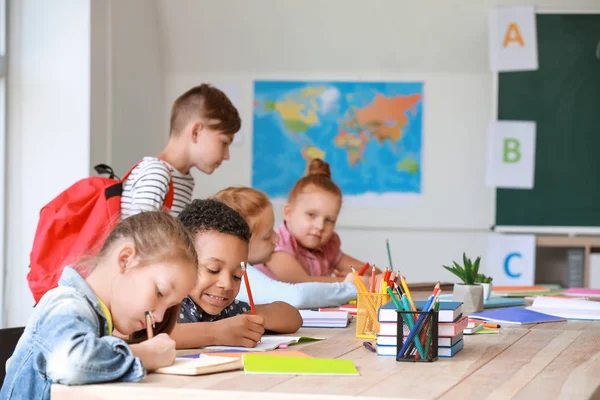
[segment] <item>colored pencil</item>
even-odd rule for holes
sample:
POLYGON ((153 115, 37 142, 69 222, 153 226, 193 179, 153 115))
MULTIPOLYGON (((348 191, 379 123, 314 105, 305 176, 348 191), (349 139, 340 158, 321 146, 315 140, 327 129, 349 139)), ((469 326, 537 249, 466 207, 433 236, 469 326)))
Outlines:
POLYGON ((390 248, 389 241, 390 240, 386 239, 386 245, 388 258, 389 262, 389 266, 392 271, 393 271, 393 267, 391 253, 390 248))
POLYGON ((246 268, 246 266, 244 262, 240 262, 243 273, 243 277, 244 279, 247 292, 252 314, 256 314, 256 310, 254 302, 247 273, 246 268))
POLYGON ((149 339, 153 338, 153 331, 154 323, 153 319, 152 314, 150 311, 146 311, 145 314, 147 337, 149 339))

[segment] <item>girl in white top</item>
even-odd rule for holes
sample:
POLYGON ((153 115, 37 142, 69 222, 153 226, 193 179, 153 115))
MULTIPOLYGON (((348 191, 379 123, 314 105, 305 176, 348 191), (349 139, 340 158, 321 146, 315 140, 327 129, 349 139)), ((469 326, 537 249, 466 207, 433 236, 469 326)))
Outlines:
MULTIPOLYGON (((357 297, 356 286, 352 283, 355 276, 347 275, 345 282, 324 283, 320 282, 288 283, 275 280, 262 273, 251 265, 249 265, 247 271, 252 288, 253 299, 255 303, 260 304, 282 301, 299 308, 313 308, 335 306, 346 304, 357 297)), ((279 237, 274 231, 274 213, 271 203, 265 194, 255 189, 247 187, 230 187, 217 193, 213 198, 224 203, 238 212, 250 226, 251 234, 248 259, 248 264, 264 264, 270 260, 279 237)), ((243 284, 237 298, 242 301, 248 301, 247 293, 243 284)))

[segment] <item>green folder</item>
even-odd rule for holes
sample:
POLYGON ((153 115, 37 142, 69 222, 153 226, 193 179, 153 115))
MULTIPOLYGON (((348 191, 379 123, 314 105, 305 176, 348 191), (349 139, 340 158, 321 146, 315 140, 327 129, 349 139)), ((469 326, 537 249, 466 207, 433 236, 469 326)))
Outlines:
POLYGON ((243 354, 244 371, 248 374, 282 374, 305 375, 354 375, 358 377, 359 373, 352 360, 331 359, 323 358, 310 358, 296 357, 276 356, 257 354, 243 354))

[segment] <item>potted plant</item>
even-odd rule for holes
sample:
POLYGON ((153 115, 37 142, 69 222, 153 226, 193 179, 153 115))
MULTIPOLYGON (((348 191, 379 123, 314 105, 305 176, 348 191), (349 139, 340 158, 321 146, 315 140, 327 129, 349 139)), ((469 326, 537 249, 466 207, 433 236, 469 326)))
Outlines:
POLYGON ((468 314, 483 311, 484 307, 483 286, 476 282, 481 257, 478 257, 473 263, 463 252, 463 266, 453 261, 453 266, 442 266, 447 270, 459 277, 462 283, 455 283, 453 291, 453 301, 463 302, 463 313, 468 314))
POLYGON ((475 280, 475 282, 483 286, 483 289, 484 301, 490 298, 490 297, 492 290, 492 282, 493 278, 480 273, 479 272, 475 280))

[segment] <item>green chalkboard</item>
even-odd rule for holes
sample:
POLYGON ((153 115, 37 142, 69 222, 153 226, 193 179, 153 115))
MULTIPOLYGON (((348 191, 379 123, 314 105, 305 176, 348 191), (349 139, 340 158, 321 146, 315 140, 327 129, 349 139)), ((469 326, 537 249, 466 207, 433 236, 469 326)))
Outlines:
POLYGON ((534 189, 498 189, 496 203, 496 226, 600 226, 600 14, 569 14, 565 15, 539 14, 536 16, 539 54, 539 71, 500 73, 498 84, 498 120, 536 121, 536 148, 534 189))

